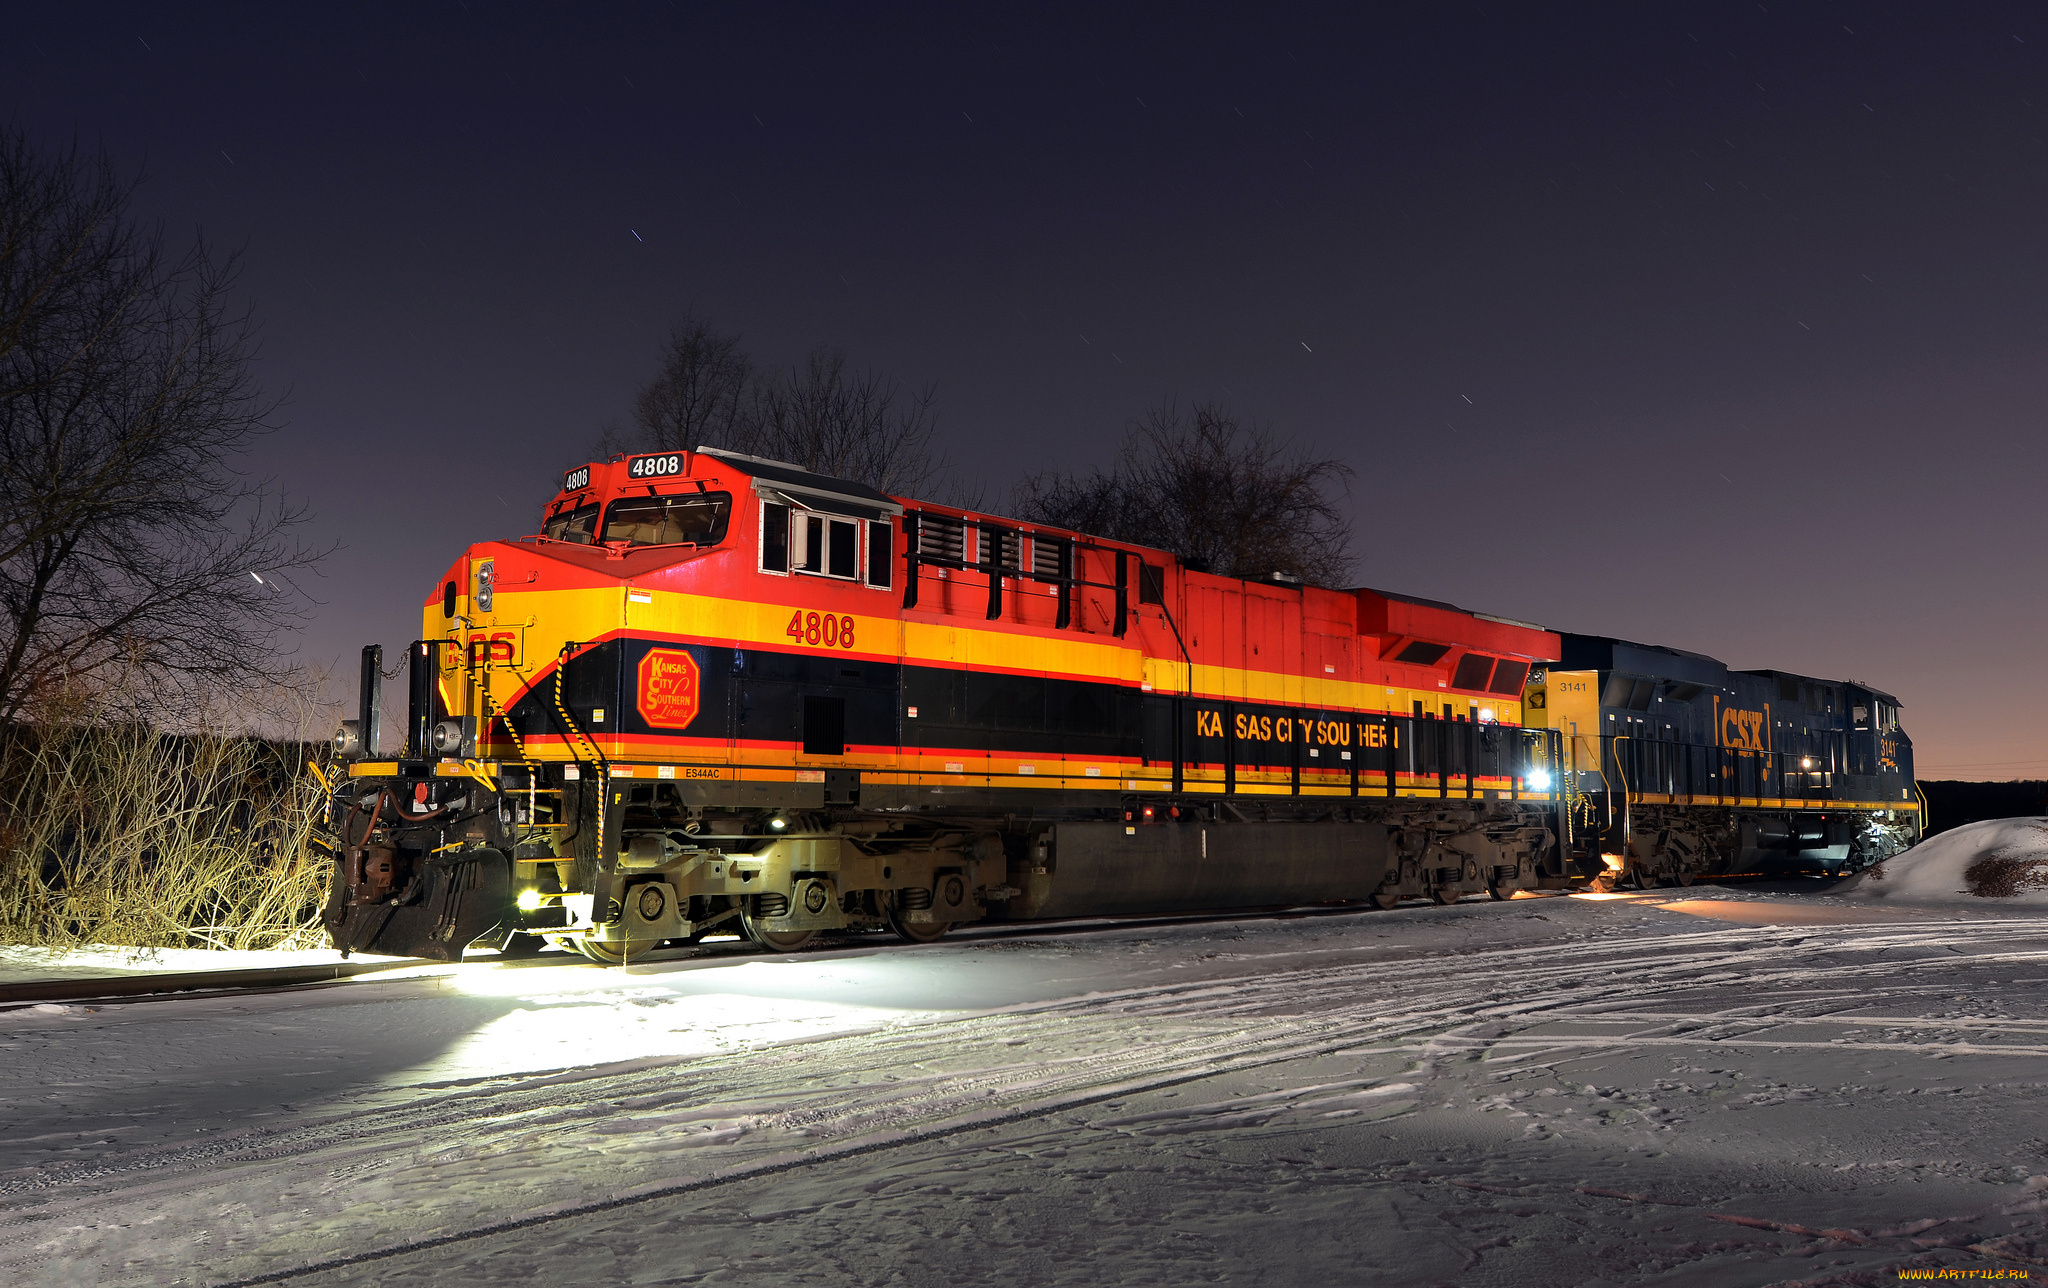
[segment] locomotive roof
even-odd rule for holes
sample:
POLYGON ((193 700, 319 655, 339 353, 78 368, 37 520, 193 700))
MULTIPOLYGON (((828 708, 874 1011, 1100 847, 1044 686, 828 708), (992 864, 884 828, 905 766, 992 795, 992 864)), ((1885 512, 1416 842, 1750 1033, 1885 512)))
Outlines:
POLYGON ((1904 706, 1894 696, 1858 681, 1842 681, 1772 669, 1734 670, 1710 656, 1666 646, 1645 644, 1615 638, 1564 633, 1561 637, 1563 641, 1561 669, 1616 671, 1723 687, 1731 674, 1775 679, 1782 678, 1861 689, 1896 706, 1904 706))
POLYGON ((1549 633, 1549 628, 1537 623, 1469 610, 1447 602, 1396 593, 1368 587, 1358 587, 1345 592, 1354 595, 1371 595, 1386 600, 1452 612, 1484 621, 1535 631, 1549 633))
POLYGON ((1717 687, 1725 687, 1729 670, 1725 663, 1706 655, 1665 646, 1646 644, 1609 637, 1562 633, 1561 668, 1567 670, 1614 670, 1717 687))
POLYGON ((1855 680, 1836 680, 1773 669, 1747 669, 1736 673, 1776 679, 1783 678, 1861 690, 1877 698, 1899 707, 1905 706, 1899 699, 1864 682, 1855 680))
POLYGON ((818 501, 850 502, 859 507, 863 517, 880 517, 876 512, 901 513, 902 505, 892 497, 858 481, 806 471, 797 465, 708 446, 699 446, 696 451, 732 465, 754 477, 801 495, 800 499, 816 508, 835 509, 829 505, 818 505, 818 501))

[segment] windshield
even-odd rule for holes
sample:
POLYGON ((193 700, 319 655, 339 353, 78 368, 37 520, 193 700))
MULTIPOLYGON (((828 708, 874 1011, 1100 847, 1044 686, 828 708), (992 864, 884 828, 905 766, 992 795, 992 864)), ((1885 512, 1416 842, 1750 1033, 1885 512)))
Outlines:
POLYGON ((605 542, 625 541, 635 545, 659 545, 683 543, 714 546, 725 536, 730 500, 728 493, 694 493, 679 495, 624 498, 611 502, 606 509, 603 536, 605 542))
POLYGON ((546 521, 542 534, 547 538, 581 544, 592 544, 599 510, 595 503, 585 506, 560 510, 546 521))

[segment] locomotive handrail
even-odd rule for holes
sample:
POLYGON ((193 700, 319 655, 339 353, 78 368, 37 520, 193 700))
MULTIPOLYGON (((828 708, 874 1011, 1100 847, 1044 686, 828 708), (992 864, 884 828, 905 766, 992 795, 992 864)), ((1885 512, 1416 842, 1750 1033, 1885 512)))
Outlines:
POLYGON ((1614 735, 1612 741, 1617 745, 1613 748, 1616 771, 1622 785, 1622 852, 1627 853, 1631 835, 1631 791, 1628 774, 1622 760, 1619 743, 1633 740, 1632 735, 1614 735))
MULTIPOLYGON (((1777 808, 1825 808, 1860 799, 1874 801, 1835 781, 1844 771, 1823 752, 1768 750, 1616 734, 1571 735, 1599 740, 1601 764, 1612 754, 1625 806, 1643 803, 1651 793, 1762 807, 1765 801, 1778 801, 1777 808), (1704 783, 1695 781, 1694 769, 1704 760, 1710 780, 1704 783)), ((1605 790, 1610 803, 1616 791, 1605 790)))
POLYGON ((1117 616, 1112 634, 1122 638, 1130 614, 1128 563, 1134 551, 1073 535, 1047 536, 1038 531, 1009 527, 993 519, 975 519, 910 508, 903 512, 906 581, 903 607, 915 608, 919 597, 918 572, 921 565, 989 575, 990 579, 988 620, 996 620, 1000 614, 1002 578, 1033 581, 1060 587, 1060 603, 1054 629, 1064 629, 1072 624, 1071 591, 1078 586, 1117 592, 1117 616), (978 560, 924 551, 921 538, 927 516, 951 520, 965 529, 971 523, 985 538, 977 544, 978 560), (1032 566, 1002 562, 1007 537, 1025 537, 1056 542, 1060 550, 1060 572, 1045 573, 1032 566), (1116 555, 1116 581, 1096 582, 1074 574, 1075 551, 1086 549, 1116 555))
MULTIPOLYGON (((573 659, 571 654, 578 646, 578 641, 565 641, 559 655, 554 677, 554 695, 556 711, 566 727, 575 739, 579 739, 590 749, 592 762, 602 772, 608 763, 601 750, 596 744, 577 724, 569 713, 563 698, 563 679, 567 664, 573 659)), ((576 754, 572 746, 571 753, 580 764, 584 758, 576 754)))

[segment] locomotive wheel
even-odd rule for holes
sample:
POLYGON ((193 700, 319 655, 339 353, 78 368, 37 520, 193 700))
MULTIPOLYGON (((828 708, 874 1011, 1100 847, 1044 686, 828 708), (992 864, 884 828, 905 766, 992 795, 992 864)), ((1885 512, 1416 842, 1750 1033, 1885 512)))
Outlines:
POLYGON ((1464 891, 1440 884, 1432 886, 1429 892, 1431 898, 1437 905, 1448 905, 1457 902, 1463 895, 1464 891))
POLYGON ((772 951, 785 953, 797 951, 807 945, 818 933, 814 930, 773 931, 761 927, 752 915, 743 913, 740 919, 745 935, 755 943, 772 951))
POLYGON ((587 938, 579 938, 573 942, 577 950, 590 959, 601 964, 617 966, 641 957, 658 945, 658 940, 600 941, 587 938))
POLYGON ((1670 885, 1681 888, 1693 886, 1696 878, 1694 873, 1690 869, 1679 868, 1668 881, 1670 885))
POLYGON ((948 932, 952 922, 909 923, 898 909, 891 908, 886 915, 890 927, 898 937, 909 943, 920 944, 933 942, 948 932))
POLYGON ((1392 909, 1402 902, 1402 896, 1399 892, 1383 891, 1370 896, 1371 901, 1379 910, 1392 909))

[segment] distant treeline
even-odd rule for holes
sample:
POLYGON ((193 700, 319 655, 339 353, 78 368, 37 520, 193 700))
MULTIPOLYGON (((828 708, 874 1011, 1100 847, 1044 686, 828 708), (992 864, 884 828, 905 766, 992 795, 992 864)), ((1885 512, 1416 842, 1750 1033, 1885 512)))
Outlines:
POLYGON ((1979 782, 1948 780, 1921 780, 1918 785, 1927 798, 1929 816, 1925 834, 1930 835, 1975 822, 1994 819, 2048 815, 2048 781, 2020 780, 2001 782, 1979 782))

